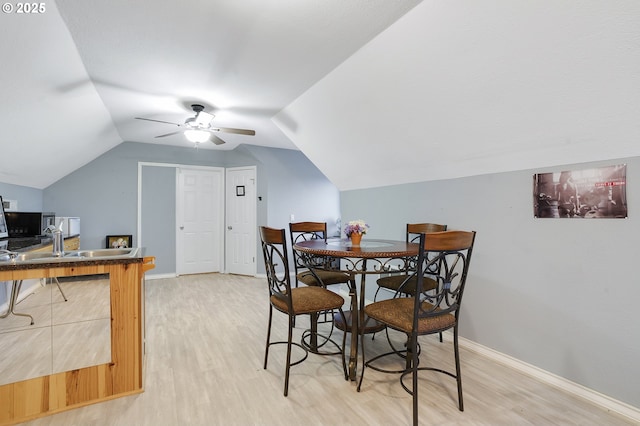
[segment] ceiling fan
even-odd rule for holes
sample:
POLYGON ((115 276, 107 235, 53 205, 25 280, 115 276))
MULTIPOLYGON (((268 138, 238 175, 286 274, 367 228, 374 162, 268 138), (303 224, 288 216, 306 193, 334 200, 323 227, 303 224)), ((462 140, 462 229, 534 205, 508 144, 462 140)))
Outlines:
POLYGON ((186 129, 155 136, 157 138, 170 136, 184 131, 185 136, 189 141, 197 143, 205 142, 209 140, 215 144, 220 145, 226 142, 213 134, 216 132, 221 132, 246 135, 252 136, 256 134, 254 130, 220 127, 213 127, 211 122, 215 116, 204 111, 204 106, 194 103, 191 107, 195 113, 194 117, 187 118, 184 124, 180 124, 166 121, 139 117, 135 117, 135 119, 157 122, 174 125, 186 129))

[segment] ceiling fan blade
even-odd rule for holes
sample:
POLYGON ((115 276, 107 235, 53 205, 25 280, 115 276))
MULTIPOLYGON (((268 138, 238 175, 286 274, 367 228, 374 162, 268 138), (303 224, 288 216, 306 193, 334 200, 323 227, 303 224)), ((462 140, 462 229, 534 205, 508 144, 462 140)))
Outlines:
POLYGON ((229 133, 239 134, 252 136, 256 134, 254 130, 241 129, 231 128, 218 127, 220 128, 215 128, 209 129, 213 131, 218 131, 222 132, 229 133))
POLYGON ((144 118, 139 117, 135 117, 135 119, 143 120, 148 121, 157 122, 174 125, 180 127, 181 125, 181 124, 159 120, 144 118))
POLYGON ((173 132, 161 135, 155 136, 155 138, 158 138, 170 136, 176 134, 181 133, 181 131, 177 131, 173 132))
POLYGON ((210 141, 216 145, 220 145, 225 144, 225 141, 218 137, 213 134, 210 134, 210 141))

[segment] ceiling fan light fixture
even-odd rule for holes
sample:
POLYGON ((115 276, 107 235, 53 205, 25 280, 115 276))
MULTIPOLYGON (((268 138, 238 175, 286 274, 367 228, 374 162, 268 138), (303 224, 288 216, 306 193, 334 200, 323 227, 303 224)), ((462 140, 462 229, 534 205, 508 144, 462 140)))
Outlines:
MULTIPOLYGON (((255 130, 221 127, 213 127, 211 122, 215 116, 204 111, 204 106, 197 104, 190 105, 195 113, 195 116, 187 118, 183 124, 168 121, 139 117, 135 117, 136 119, 167 124, 173 125, 183 128, 183 132, 187 140, 197 145, 200 143, 209 141, 217 145, 225 144, 225 141, 215 136, 212 132, 219 132, 253 136, 255 135, 255 130)), ((180 133, 180 130, 156 136, 154 138, 159 138, 171 136, 180 133)))
POLYGON ((208 132, 204 130, 193 129, 189 129, 184 131, 184 134, 187 139, 191 142, 197 143, 201 143, 207 141, 209 138, 209 132, 208 132))

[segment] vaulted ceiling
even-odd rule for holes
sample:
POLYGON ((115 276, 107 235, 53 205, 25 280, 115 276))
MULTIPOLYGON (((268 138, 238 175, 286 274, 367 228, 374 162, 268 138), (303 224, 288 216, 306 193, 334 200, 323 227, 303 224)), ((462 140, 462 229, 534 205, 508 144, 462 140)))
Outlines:
POLYGON ((43 188, 124 141, 190 146, 182 134, 156 138, 179 129, 169 124, 139 120, 135 116, 181 124, 192 115, 190 104, 199 103, 215 115, 214 126, 256 129, 256 136, 219 133, 225 145, 203 144, 204 149, 230 150, 242 143, 300 150, 342 190, 640 155, 640 2, 595 0, 569 1, 498 0, 489 2, 470 0, 215 0, 100 1, 60 0, 45 3, 46 10, 39 14, 2 13, 1 19, 0 182, 43 188))

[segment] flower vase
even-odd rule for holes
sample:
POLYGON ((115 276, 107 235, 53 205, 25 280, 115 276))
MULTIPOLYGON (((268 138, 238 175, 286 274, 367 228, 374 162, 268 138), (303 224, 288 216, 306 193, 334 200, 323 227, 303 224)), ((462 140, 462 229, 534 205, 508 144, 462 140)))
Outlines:
POLYGON ((361 241, 362 237, 363 234, 357 233, 352 233, 350 236, 352 246, 360 246, 361 241))

